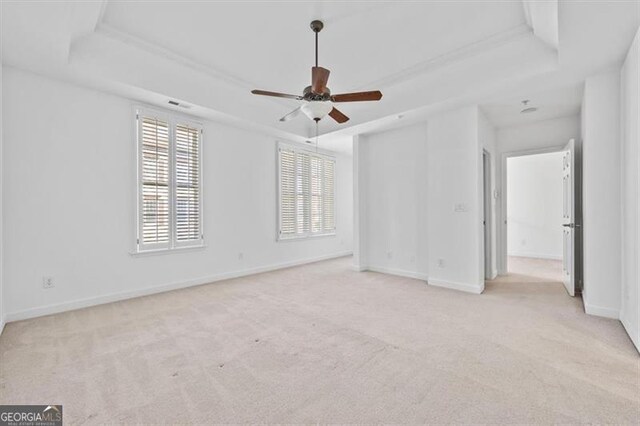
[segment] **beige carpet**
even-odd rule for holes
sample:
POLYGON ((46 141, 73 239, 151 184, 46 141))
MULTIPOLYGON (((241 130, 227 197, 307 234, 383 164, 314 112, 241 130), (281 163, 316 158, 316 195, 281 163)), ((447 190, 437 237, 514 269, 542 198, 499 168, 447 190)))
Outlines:
POLYGON ((428 286, 424 282, 369 272, 351 272, 349 258, 335 260, 10 324, 0 338, 0 404, 63 404, 67 423, 169 423, 272 422, 291 423, 464 423, 636 423, 640 420, 639 357, 618 321, 584 315, 580 300, 568 297, 561 283, 499 280, 487 284, 486 294, 476 295, 428 286))
POLYGON ((515 256, 508 256, 508 265, 509 277, 504 277, 511 281, 516 281, 525 282, 529 281, 540 282, 561 282, 563 278, 562 264, 562 260, 556 260, 532 258, 515 256))

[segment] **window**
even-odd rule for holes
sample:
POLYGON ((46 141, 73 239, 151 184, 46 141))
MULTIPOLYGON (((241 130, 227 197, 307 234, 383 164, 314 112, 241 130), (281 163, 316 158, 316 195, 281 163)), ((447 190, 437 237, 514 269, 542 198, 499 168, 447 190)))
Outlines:
POLYGON ((331 234, 335 234, 335 159, 321 154, 281 144, 278 148, 279 180, 279 239, 288 239, 331 234))
POLYGON ((138 212, 137 247, 138 252, 171 249, 203 245, 201 185, 201 171, 202 129, 200 125, 179 117, 152 111, 139 109, 136 113, 138 150, 138 212))

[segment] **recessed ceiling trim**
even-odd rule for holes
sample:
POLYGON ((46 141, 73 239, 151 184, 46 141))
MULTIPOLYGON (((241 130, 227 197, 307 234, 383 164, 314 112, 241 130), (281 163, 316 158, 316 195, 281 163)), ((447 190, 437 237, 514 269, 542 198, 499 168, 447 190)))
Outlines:
POLYGON ((429 59, 393 74, 370 82, 353 90, 360 90, 368 87, 379 86, 388 87, 401 82, 409 80, 417 76, 468 58, 472 56, 476 56, 504 45, 513 42, 520 40, 521 38, 533 36, 533 31, 527 24, 522 24, 507 30, 503 31, 435 57, 429 59))
MULTIPOLYGON (((168 49, 121 30, 107 23, 101 22, 96 27, 95 34, 110 38, 146 52, 153 55, 159 56, 223 82, 245 90, 256 87, 256 84, 230 75, 226 73, 168 49)), ((291 103, 275 99, 269 99, 270 102, 289 107, 291 103)))
POLYGON ((241 88, 246 89, 253 88, 255 84, 227 74, 202 63, 163 47, 121 30, 109 24, 102 22, 96 26, 96 33, 112 38, 152 54, 160 56, 216 78, 235 85, 241 88))
MULTIPOLYGON (((427 60, 395 73, 354 88, 354 90, 361 90, 374 86, 383 86, 388 87, 411 79, 417 76, 446 66, 486 52, 512 42, 517 41, 525 37, 533 36, 533 30, 526 24, 522 24, 495 34, 446 53, 427 60)), ((115 39, 127 44, 173 61, 245 90, 258 86, 254 83, 241 79, 190 58, 131 34, 102 21, 96 26, 96 33, 115 39)), ((275 98, 269 100, 280 105, 291 105, 275 98)))
POLYGON ((557 50, 559 45, 558 0, 547 0, 543 1, 535 0, 522 0, 524 12, 528 26, 532 28, 534 35, 553 48, 557 50))

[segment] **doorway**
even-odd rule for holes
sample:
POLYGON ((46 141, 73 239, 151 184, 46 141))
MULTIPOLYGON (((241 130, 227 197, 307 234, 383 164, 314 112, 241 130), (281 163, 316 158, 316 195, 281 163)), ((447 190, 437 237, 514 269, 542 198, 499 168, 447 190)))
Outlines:
POLYGON ((563 237, 563 208, 565 204, 563 198, 563 152, 548 153, 509 157, 507 161, 507 225, 508 229, 507 240, 507 269, 509 273, 536 275, 556 281, 562 281, 563 237))
POLYGON ((581 174, 580 146, 572 140, 565 146, 535 152, 517 152, 504 154, 502 164, 502 230, 499 248, 501 273, 514 274, 534 278, 538 281, 562 283, 571 296, 579 293, 582 285, 581 174))

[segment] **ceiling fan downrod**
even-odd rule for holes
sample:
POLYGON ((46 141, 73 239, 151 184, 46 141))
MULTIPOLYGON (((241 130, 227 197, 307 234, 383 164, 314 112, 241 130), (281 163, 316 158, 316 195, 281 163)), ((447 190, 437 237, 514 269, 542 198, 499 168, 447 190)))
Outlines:
POLYGON ((318 20, 315 20, 311 22, 310 26, 313 31, 314 31, 315 35, 315 66, 318 67, 318 35, 321 30, 322 30, 324 25, 322 21, 318 20))

